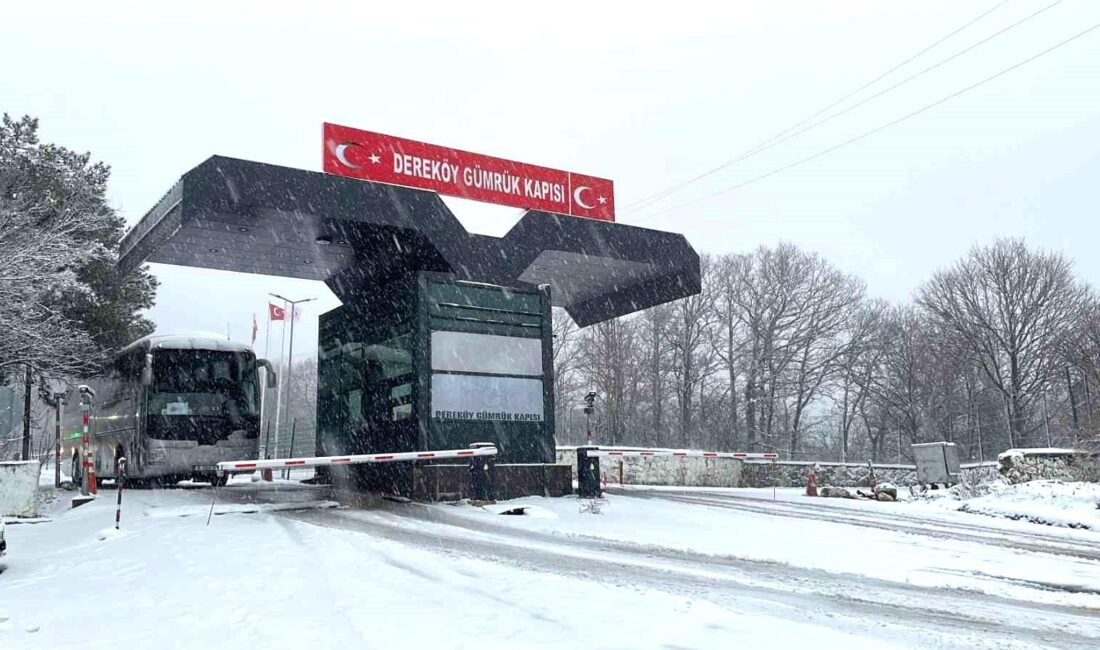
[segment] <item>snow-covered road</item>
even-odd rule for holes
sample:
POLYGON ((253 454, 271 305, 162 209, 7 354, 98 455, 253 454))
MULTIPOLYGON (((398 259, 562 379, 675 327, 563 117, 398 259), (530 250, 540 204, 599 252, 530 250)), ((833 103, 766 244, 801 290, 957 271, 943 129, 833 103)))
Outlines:
POLYGON ((0 581, 0 648, 174 647, 252 645, 282 649, 316 641, 359 647, 511 648, 581 646, 604 648, 814 647, 819 648, 1094 648, 1100 646, 1100 561, 1095 557, 1098 534, 914 508, 801 500, 795 494, 752 491, 631 490, 609 496, 601 514, 582 513, 578 499, 525 499, 488 508, 388 503, 371 510, 332 509, 321 491, 237 485, 222 491, 212 524, 206 527, 210 490, 128 491, 122 534, 98 540, 113 516, 113 493, 75 511, 58 511, 50 524, 9 526, 12 553, 0 581), (526 517, 495 514, 515 505, 529 505, 526 517))

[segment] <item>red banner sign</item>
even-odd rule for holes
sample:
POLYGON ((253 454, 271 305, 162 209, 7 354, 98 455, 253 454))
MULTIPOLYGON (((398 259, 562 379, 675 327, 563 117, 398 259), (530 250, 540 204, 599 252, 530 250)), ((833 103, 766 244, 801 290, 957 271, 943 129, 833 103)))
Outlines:
POLYGON ((342 176, 430 190, 447 195, 491 203, 614 222, 613 181, 512 161, 431 144, 325 123, 323 166, 325 172, 342 176))

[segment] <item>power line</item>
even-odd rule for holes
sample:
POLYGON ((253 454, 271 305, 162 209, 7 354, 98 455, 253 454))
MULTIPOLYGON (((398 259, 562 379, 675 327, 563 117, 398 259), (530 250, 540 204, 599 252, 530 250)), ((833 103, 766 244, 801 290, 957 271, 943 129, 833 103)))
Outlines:
POLYGON ((737 157, 692 178, 626 205, 622 209, 628 211, 635 211, 644 207, 716 173, 757 152, 774 141, 861 92, 984 18, 1005 4, 1010 0, 1002 0, 1001 2, 914 54, 852 91, 795 124, 779 132, 744 152, 737 157))
POLYGON ((1063 2, 1065 0, 1055 0, 1054 2, 1021 19, 956 53, 906 78, 867 98, 812 124, 749 154, 754 155, 764 150, 769 149, 834 119, 850 112, 899 87, 908 83, 977 48, 1063 2))
POLYGON ((710 194, 642 217, 631 223, 637 223, 678 210, 741 188, 829 154, 843 147, 847 146, 918 115, 994 80, 1074 41, 1100 28, 1100 22, 1054 45, 975 83, 905 115, 819 152, 745 181, 710 194))

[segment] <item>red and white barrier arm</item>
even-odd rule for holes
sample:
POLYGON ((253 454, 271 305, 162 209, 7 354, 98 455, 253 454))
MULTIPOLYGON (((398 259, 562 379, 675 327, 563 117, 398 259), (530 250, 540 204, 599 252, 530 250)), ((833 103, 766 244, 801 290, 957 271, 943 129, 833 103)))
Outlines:
POLYGON ((605 447, 586 451, 588 457, 691 457, 714 458, 729 458, 741 460, 778 460, 778 454, 773 452, 754 453, 744 452, 711 452, 688 450, 658 449, 636 449, 605 447))
POLYGON ((406 452, 354 455, 260 460, 223 461, 217 464, 217 471, 222 472, 243 472, 256 470, 375 463, 402 462, 497 455, 498 451, 494 446, 469 449, 429 451, 421 452, 406 452))

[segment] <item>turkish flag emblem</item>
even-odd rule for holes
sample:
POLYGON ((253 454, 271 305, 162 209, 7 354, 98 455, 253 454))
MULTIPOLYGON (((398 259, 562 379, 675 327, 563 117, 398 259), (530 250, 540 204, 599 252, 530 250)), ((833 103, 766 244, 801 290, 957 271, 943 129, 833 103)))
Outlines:
POLYGON ((269 320, 281 320, 279 321, 285 320, 285 308, 280 307, 269 303, 269 320))

